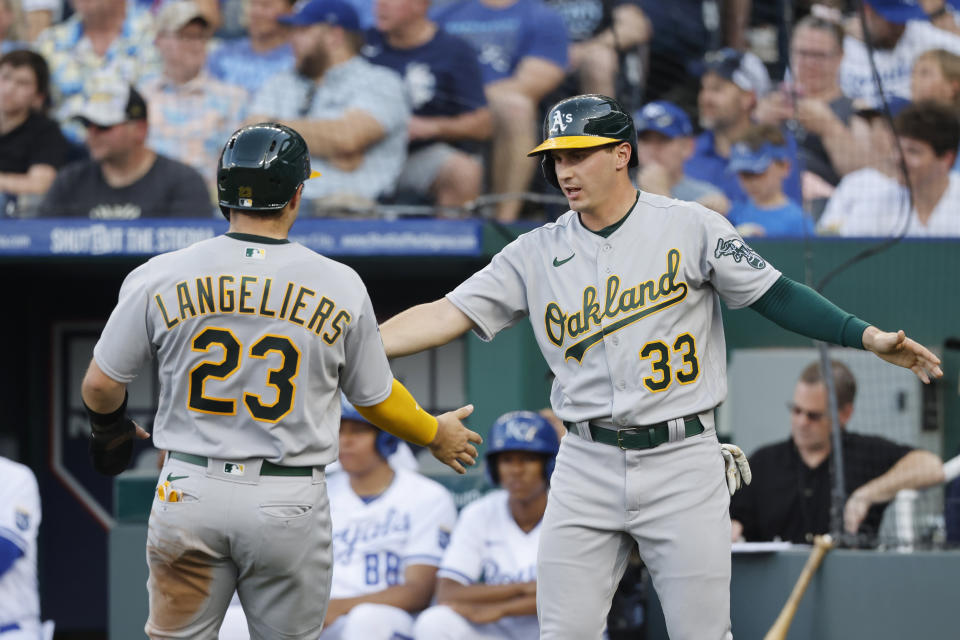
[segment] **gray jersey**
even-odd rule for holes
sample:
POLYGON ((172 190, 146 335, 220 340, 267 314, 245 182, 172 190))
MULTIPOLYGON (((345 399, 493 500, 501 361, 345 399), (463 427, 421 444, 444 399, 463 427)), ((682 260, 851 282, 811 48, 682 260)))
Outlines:
POLYGON ((569 211, 556 221, 520 236, 493 258, 492 262, 446 296, 477 325, 477 334, 485 341, 529 314, 537 342, 555 376, 550 402, 558 416, 565 421, 612 420, 617 426, 655 423, 712 409, 726 397, 725 346, 719 298, 735 309, 754 303, 781 274, 746 245, 725 217, 699 205, 641 192, 631 214, 606 238, 583 227, 576 212, 569 211))
POLYGON ((290 466, 313 466, 331 463, 337 456, 341 386, 352 403, 368 406, 388 398, 393 379, 379 335, 377 322, 365 287, 355 271, 297 244, 234 234, 199 242, 185 249, 155 257, 129 274, 121 288, 119 300, 93 352, 98 366, 111 378, 128 384, 147 360, 157 355, 162 385, 153 436, 158 448, 216 458, 233 459, 260 458, 290 466))

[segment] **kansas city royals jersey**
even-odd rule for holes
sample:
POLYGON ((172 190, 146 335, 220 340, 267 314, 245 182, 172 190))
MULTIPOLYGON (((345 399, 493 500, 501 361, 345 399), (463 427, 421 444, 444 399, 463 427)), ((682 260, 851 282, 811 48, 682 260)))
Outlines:
POLYGON ((147 360, 157 355, 161 383, 159 408, 153 428, 155 445, 163 449, 226 459, 262 458, 294 467, 328 464, 337 457, 340 386, 352 403, 367 406, 384 401, 391 391, 392 378, 369 297, 359 276, 351 269, 297 244, 238 234, 213 238, 155 258, 130 273, 122 286, 118 302, 94 350, 95 361, 109 377, 129 383, 147 360))
POLYGON ((464 584, 484 583, 493 585, 534 581, 536 577, 537 548, 540 534, 540 523, 529 532, 524 532, 517 524, 509 510, 508 502, 509 494, 504 490, 497 490, 478 499, 464 507, 438 572, 438 577, 448 578, 464 584))
POLYGON ((352 597, 382 590, 388 587, 403 583, 404 572, 409 565, 439 565, 456 521, 456 510, 452 497, 442 485, 417 473, 401 469, 395 471, 394 481, 382 494, 369 502, 365 502, 351 488, 348 474, 340 473, 327 478, 333 528, 334 563, 331 593, 332 598, 352 597))
POLYGON ((528 314, 541 351, 555 376, 550 399, 559 418, 576 422, 594 419, 611 420, 617 426, 655 423, 711 409, 726 397, 725 348, 720 305, 721 297, 732 309, 752 305, 781 274, 748 247, 724 217, 699 205, 641 192, 631 212, 608 237, 589 231, 571 210, 555 221, 521 236, 496 255, 489 264, 446 296, 477 325, 476 333, 487 341, 528 314))
POLYGON ((0 626, 15 623, 37 623, 39 619, 39 608, 36 541, 41 518, 40 498, 36 478, 28 467, 0 456, 0 536, 11 542, 22 552, 22 556, 0 578, 0 626))
MULTIPOLYGON (((537 553, 541 527, 540 522, 529 533, 520 529, 509 510, 507 490, 497 490, 472 502, 463 509, 438 571, 438 577, 451 579, 466 585, 478 583, 494 585, 535 581, 537 553)), ((535 615, 507 617, 498 621, 499 625, 509 627, 505 632, 506 637, 537 637, 539 627, 535 615)))

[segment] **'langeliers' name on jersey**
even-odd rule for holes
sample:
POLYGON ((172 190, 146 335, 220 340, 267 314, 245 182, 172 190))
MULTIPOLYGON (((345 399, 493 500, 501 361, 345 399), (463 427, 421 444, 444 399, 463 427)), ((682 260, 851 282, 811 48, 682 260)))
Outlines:
POLYGON ((620 277, 612 274, 607 280, 602 305, 595 287, 591 286, 584 289, 581 308, 573 313, 565 312, 557 302, 549 302, 545 308, 544 319, 546 334, 549 340, 558 347, 562 347, 566 337, 576 339, 596 328, 597 330, 571 344, 564 353, 565 360, 573 358, 580 363, 586 351, 600 342, 604 337, 655 313, 679 303, 686 297, 688 290, 687 283, 677 280, 681 258, 679 250, 673 248, 666 255, 666 271, 656 279, 647 280, 622 291, 620 277), (620 317, 616 321, 602 328, 601 321, 620 317), (634 312, 625 316, 621 315, 628 312, 634 312))
POLYGON ((210 276, 196 278, 192 281, 183 281, 176 285, 176 304, 168 304, 159 291, 154 298, 168 330, 172 329, 182 321, 209 314, 223 314, 236 313, 285 320, 313 331, 318 336, 323 332, 326 322, 330 320, 329 329, 322 336, 325 342, 332 345, 338 339, 352 319, 350 313, 343 309, 336 311, 336 303, 323 295, 316 301, 317 292, 292 282, 287 282, 282 294, 277 289, 271 299, 274 282, 272 278, 265 277, 260 284, 260 277, 244 275, 238 276, 224 274, 216 277, 210 276))

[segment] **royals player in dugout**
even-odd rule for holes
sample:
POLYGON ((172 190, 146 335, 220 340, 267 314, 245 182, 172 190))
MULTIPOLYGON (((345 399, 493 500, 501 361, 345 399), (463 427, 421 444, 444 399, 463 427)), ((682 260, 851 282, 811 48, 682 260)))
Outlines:
POLYGON ((551 107, 543 126, 544 142, 529 153, 540 157, 545 178, 564 193, 571 209, 557 220, 522 235, 493 257, 490 263, 440 300, 410 308, 380 326, 388 357, 405 355, 444 344, 471 329, 485 341, 528 315, 541 350, 555 377, 550 398, 553 410, 567 424, 570 434, 562 440, 540 536, 537 571, 537 606, 542 639, 590 640, 600 637, 613 594, 623 574, 632 544, 637 544, 662 603, 671 640, 720 640, 732 638, 729 613, 730 543, 729 495, 712 412, 726 395, 725 352, 720 299, 732 308, 750 307, 785 328, 816 339, 871 351, 886 361, 911 369, 923 381, 942 374, 937 357, 901 332, 884 332, 840 309, 809 288, 789 280, 746 245, 726 219, 703 206, 636 191, 627 172, 638 163, 633 120, 616 101, 604 96, 586 95, 566 99, 551 107))

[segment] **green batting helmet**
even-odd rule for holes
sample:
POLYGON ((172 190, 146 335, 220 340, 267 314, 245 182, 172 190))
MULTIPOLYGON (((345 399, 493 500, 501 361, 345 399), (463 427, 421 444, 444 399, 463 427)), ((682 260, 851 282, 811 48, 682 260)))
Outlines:
POLYGON ((287 205, 303 181, 321 175, 311 170, 309 151, 306 143, 301 135, 293 129, 277 123, 260 123, 241 128, 232 135, 221 152, 217 175, 218 201, 223 215, 229 219, 229 210, 260 212, 278 211, 287 205))
POLYGON ((528 156, 541 155, 541 163, 544 176, 549 183, 559 188, 554 162, 548 151, 556 149, 578 149, 599 147, 622 142, 629 142, 631 146, 630 168, 638 165, 636 134, 633 119, 615 99, 598 94, 589 94, 571 97, 558 102, 548 111, 543 124, 543 142, 528 153, 528 156))

